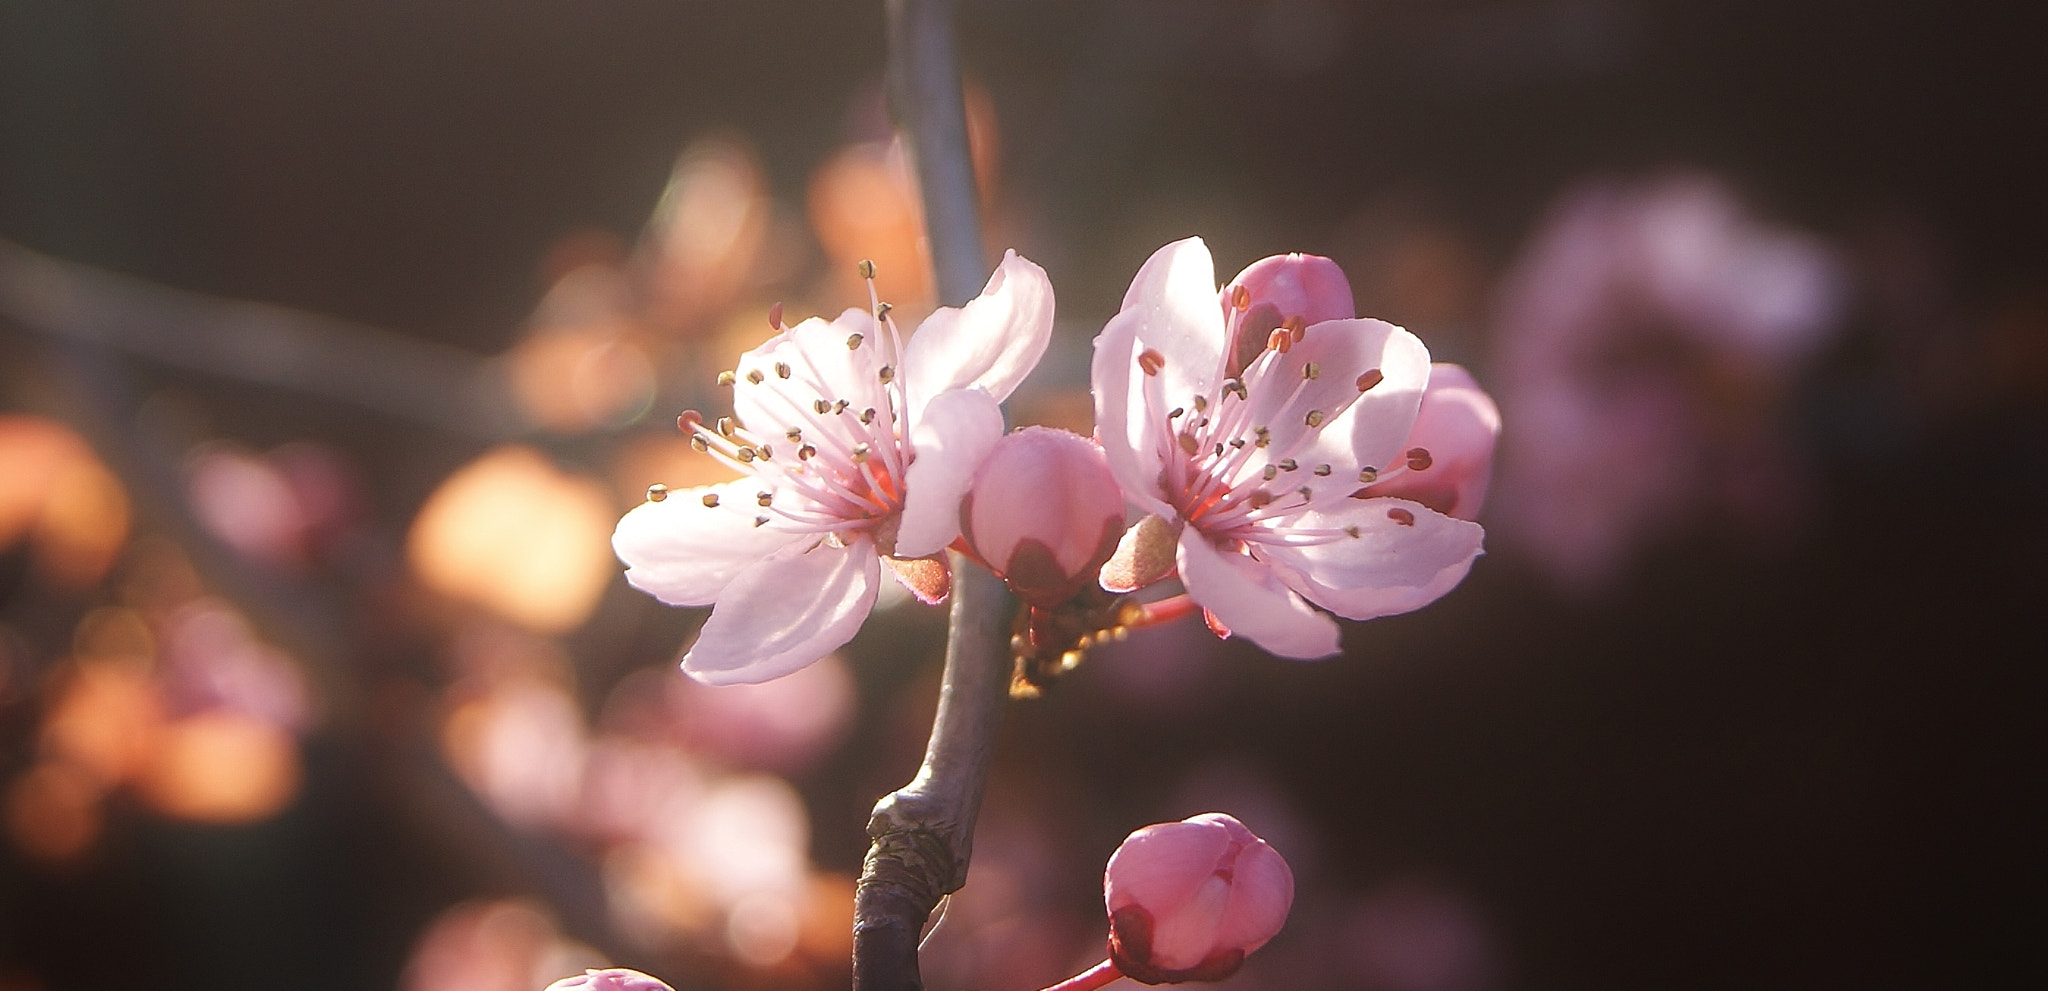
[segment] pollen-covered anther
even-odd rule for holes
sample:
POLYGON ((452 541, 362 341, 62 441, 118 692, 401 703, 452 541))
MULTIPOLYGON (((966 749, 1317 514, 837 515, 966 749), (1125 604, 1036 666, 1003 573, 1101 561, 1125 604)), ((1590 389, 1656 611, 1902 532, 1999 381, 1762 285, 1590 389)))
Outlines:
POLYGON ((850 401, 843 399, 835 401, 832 405, 832 412, 835 414, 842 414, 850 405, 850 401))
POLYGON ((1294 339, 1285 328, 1277 328, 1268 335, 1267 350, 1276 351, 1283 354, 1287 353, 1291 348, 1294 339))
POLYGON ((1319 477, 1327 477, 1331 475, 1333 469, 1331 464, 1319 464, 1312 469, 1313 474, 1319 477))
POLYGON ((757 528, 761 527, 768 523, 770 519, 767 515, 755 515, 753 522, 753 526, 757 528))
POLYGON ((733 438, 735 431, 735 427, 731 417, 720 417, 716 422, 716 430, 722 436, 729 439, 733 438))
POLYGON ((1180 433, 1178 437, 1178 443, 1183 452, 1191 457, 1200 450, 1200 441, 1192 435, 1187 433, 1180 433))
POLYGON ((859 420, 864 426, 872 423, 876 415, 876 410, 872 407, 868 407, 863 409, 859 416, 859 420))
POLYGON ((702 453, 708 452, 709 448, 709 444, 706 438, 701 434, 692 434, 689 439, 689 443, 693 450, 702 453))
POLYGON ((893 366, 885 365, 878 370, 877 376, 879 381, 886 384, 892 381, 895 376, 895 370, 893 366))
POLYGON ((718 373, 716 377, 716 384, 720 386, 732 386, 736 381, 736 376, 734 372, 730 370, 725 370, 718 373))
POLYGON ((1360 468, 1358 479, 1362 484, 1374 484, 1378 479, 1378 472, 1376 468, 1369 466, 1360 468))
POLYGON ((1192 403, 1193 408, 1198 414, 1206 411, 1208 404, 1206 397, 1198 395, 1193 398, 1192 403))
POLYGON ((1256 490, 1247 499, 1247 506, 1253 510, 1261 509, 1270 504, 1274 498, 1272 494, 1262 490, 1256 490))
POLYGON ((740 446, 735 452, 734 457, 743 464, 752 462, 757 459, 758 453, 756 449, 748 446, 740 446))
POLYGON ((1296 490, 1298 494, 1306 501, 1312 501, 1313 497, 1313 491, 1311 487, 1307 486, 1303 486, 1296 490))
POLYGON ((1320 427, 1326 418, 1324 411, 1312 409, 1308 411, 1305 417, 1305 423, 1308 427, 1315 428, 1320 427))
POLYGON ((1306 362, 1302 369, 1302 376, 1304 380, 1314 380, 1318 378, 1320 373, 1320 367, 1318 363, 1314 362, 1306 362))
POLYGON ((701 501, 704 506, 708 508, 716 508, 719 504, 720 500, 718 494, 714 493, 708 493, 703 496, 701 501))
POLYGON ((846 345, 849 350, 857 350, 861 345, 864 340, 864 336, 859 333, 854 333, 849 335, 846 341, 846 345))
POLYGON ((651 502, 663 502, 667 497, 669 490, 665 484, 655 483, 649 486, 646 492, 646 499, 651 502))
POLYGON ((829 400, 821 399, 814 400, 812 405, 815 412, 821 415, 830 413, 832 409, 832 404, 829 400))
POLYGON ((1242 402, 1248 400, 1248 389, 1242 379, 1232 378, 1224 383, 1223 392, 1228 393, 1235 393, 1242 402))
POLYGON ((1270 445, 1270 429, 1265 426, 1257 426, 1254 429, 1256 447, 1262 449, 1270 445))
POLYGON ((1155 349, 1146 349, 1137 356, 1137 363, 1145 375, 1154 376, 1159 374, 1165 363, 1165 357, 1155 349))
POLYGON ((1231 300, 1233 308, 1241 312, 1249 309, 1251 302, 1251 294, 1248 288, 1240 284, 1233 287, 1231 300))
POLYGON ((1359 375, 1355 383, 1357 390, 1362 393, 1370 390, 1379 384, 1385 379, 1381 369, 1373 368, 1359 375))
POLYGON ((887 302, 879 302, 875 311, 875 319, 883 321, 889 320, 889 316, 893 309, 893 305, 887 302))
POLYGON ((759 446, 759 455, 763 460, 773 459, 773 450, 771 445, 764 443, 759 446))
POLYGON ((850 457, 857 464, 862 464, 869 460, 870 456, 870 446, 864 443, 857 444, 851 449, 850 457))
POLYGON ((798 450, 798 457, 800 461, 807 461, 816 455, 817 451, 815 446, 808 444, 804 444, 798 450))
POLYGON ((1263 469, 1262 474, 1263 479, 1267 481, 1271 481, 1275 479, 1280 470, 1277 466, 1269 464, 1263 469))
POLYGON ((1299 466, 1298 462, 1292 458, 1287 458, 1278 463, 1278 467, 1283 471, 1291 472, 1297 470, 1299 466))
POLYGON ((1355 539, 1361 537, 1361 530, 1359 526, 1355 524, 1351 524, 1344 527, 1344 531, 1347 536, 1355 539))
POLYGON ((792 443, 802 442, 801 428, 792 427, 785 430, 785 438, 792 443))
POLYGON ((774 370, 777 377, 785 380, 790 378, 792 373, 791 366, 786 362, 777 362, 774 366, 774 370))
POLYGON ((876 267, 874 261, 867 259, 861 259, 857 265, 857 270, 860 277, 865 280, 870 280, 875 278, 876 272, 876 267))
POLYGON ((1395 507, 1387 510, 1387 517, 1402 526, 1414 526, 1416 521, 1414 514, 1405 508, 1395 507))
POLYGON ((1184 415, 1186 411, 1184 407, 1175 407, 1166 415, 1169 420, 1176 419, 1184 415))
POLYGON ((757 505, 765 508, 771 506, 772 502, 772 492, 757 492, 757 505))
POLYGON ((1233 449, 1241 449, 1245 446, 1246 442, 1243 438, 1234 438, 1229 442, 1229 446, 1233 449))
POLYGON ((758 385, 765 381, 765 377, 759 369, 753 369, 746 372, 746 377, 750 383, 758 385))
POLYGON ((1429 469, 1433 463, 1432 454, 1425 448, 1417 447, 1409 450, 1406 455, 1409 470, 1420 471, 1429 469))

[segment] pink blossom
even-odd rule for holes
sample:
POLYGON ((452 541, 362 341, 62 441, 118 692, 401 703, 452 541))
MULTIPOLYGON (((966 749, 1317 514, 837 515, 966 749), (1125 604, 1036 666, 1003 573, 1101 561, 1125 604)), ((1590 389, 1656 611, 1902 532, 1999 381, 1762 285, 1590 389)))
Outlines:
POLYGON ((561 979, 547 986, 543 991, 674 991, 671 987, 663 981, 641 972, 624 968, 588 969, 584 974, 561 979))
POLYGON ((1111 857, 1104 874, 1105 903, 1110 916, 1109 958, 1124 975, 1147 984, 1221 980, 1238 970, 1246 956, 1268 942, 1285 923, 1295 890, 1291 870, 1282 856, 1232 816, 1209 812, 1180 822, 1147 826, 1131 834, 1111 857))
MULTIPOLYGON (((1103 587, 1123 592, 1176 570, 1190 597, 1207 610, 1213 627, 1244 635, 1276 655, 1308 659, 1338 653, 1338 626, 1309 603, 1354 620, 1417 609, 1457 584, 1481 550, 1480 526, 1441 512, 1414 496, 1436 493, 1428 481, 1443 472, 1458 509, 1484 485, 1478 468, 1490 452, 1490 432, 1445 428, 1439 436, 1456 448, 1457 477, 1411 438, 1433 373, 1426 347, 1409 332, 1379 320, 1329 317, 1350 299, 1328 260, 1295 255, 1256 264, 1223 290, 1219 308, 1211 257, 1199 237, 1164 246, 1140 269, 1119 312, 1096 339, 1092 373, 1099 440, 1127 499, 1150 516, 1131 529, 1104 573, 1103 587)), ((1461 372, 1446 372, 1446 386, 1475 389, 1461 372)))
POLYGON ((1042 608, 1055 608, 1096 578, 1097 571, 1114 550, 1124 529, 1123 499, 1100 449, 1087 439, 1067 431, 1041 427, 1027 427, 1003 437, 983 462, 961 510, 962 530, 969 547, 1025 601, 1042 608))
POLYGON ((833 322, 809 318, 743 355, 728 379, 734 387, 734 416, 710 425, 688 412, 679 421, 698 447, 745 474, 734 482, 676 491, 658 490, 620 521, 612 542, 631 584, 674 606, 715 605, 682 669, 706 683, 761 682, 801 668, 848 641, 874 606, 882 560, 926 602, 943 598, 950 578, 942 552, 959 534, 959 507, 976 467, 1004 432, 999 405, 1035 365, 1050 336, 1054 299, 1044 270, 1010 251, 975 301, 932 313, 905 346, 883 308, 850 309, 833 322))

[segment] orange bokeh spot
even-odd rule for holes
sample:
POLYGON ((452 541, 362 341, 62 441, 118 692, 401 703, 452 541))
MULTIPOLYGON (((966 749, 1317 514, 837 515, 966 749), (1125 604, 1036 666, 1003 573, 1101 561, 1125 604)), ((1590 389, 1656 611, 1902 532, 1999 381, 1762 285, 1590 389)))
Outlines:
POLYGON ((138 782, 143 798, 153 807, 169 816, 205 822, 231 823, 258 821, 276 814, 296 795, 302 777, 298 754, 291 735, 267 722, 231 712, 213 711, 181 719, 167 726, 160 746, 138 782))
POLYGON ((164 721, 163 706, 157 686, 144 665, 130 662, 76 664, 57 689, 42 726, 42 747, 47 755, 70 762, 109 788, 132 778, 148 763, 161 742, 164 721))
POLYGON ((82 589, 103 579, 128 537, 131 505, 117 478, 77 434, 58 422, 32 416, 0 415, 0 487, 0 548, 25 538, 32 544, 38 576, 64 589, 82 589))
POLYGON ((425 502, 408 535, 408 556, 413 569, 427 586, 445 595, 480 606, 537 632, 559 634, 586 620, 616 568, 608 542, 615 515, 606 491, 597 482, 558 470, 538 452, 522 446, 504 446, 490 452, 451 475, 425 502))

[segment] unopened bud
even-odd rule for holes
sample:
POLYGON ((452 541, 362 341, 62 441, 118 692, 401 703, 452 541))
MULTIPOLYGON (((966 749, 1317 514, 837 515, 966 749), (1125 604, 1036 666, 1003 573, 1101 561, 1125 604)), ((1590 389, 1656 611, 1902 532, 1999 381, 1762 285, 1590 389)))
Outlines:
POLYGON ((1121 492, 1102 452, 1092 441, 1070 432, 1042 427, 1026 427, 1001 438, 980 465, 961 510, 962 533, 974 553, 1001 575, 1020 598, 1043 609, 1058 606, 1094 580, 1123 532, 1124 514, 1121 492))
POLYGON ((1231 816, 1210 812, 1183 821, 1149 826, 1132 833, 1111 857, 1104 875, 1105 902, 1110 918, 1109 957, 1124 975, 1146 984, 1222 980, 1238 970, 1246 956, 1269 941, 1285 923, 1295 889, 1290 868, 1275 850, 1231 816))
POLYGON ((584 974, 561 979, 547 986, 546 991, 674 991, 669 985, 656 978, 641 972, 624 968, 588 969, 584 974))

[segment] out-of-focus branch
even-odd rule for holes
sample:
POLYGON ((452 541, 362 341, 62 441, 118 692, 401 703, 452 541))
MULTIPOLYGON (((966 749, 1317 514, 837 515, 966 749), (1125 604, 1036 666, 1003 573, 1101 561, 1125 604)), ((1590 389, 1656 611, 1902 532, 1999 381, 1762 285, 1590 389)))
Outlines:
MULTIPOLYGON (((868 828, 871 842, 856 896, 853 984, 856 991, 911 991, 922 987, 917 954, 920 931, 939 899, 965 884, 974 830, 1008 682, 1008 617, 1015 605, 1001 581, 955 554, 951 624, 939 707, 923 764, 912 782, 878 802, 868 828)), ((978 207, 948 0, 887 0, 891 110, 911 141, 924 205, 927 231, 941 303, 959 305, 976 294, 988 272, 981 245, 978 207)))
POLYGON ((0 316, 38 333, 143 358, 167 366, 328 399, 467 436, 494 439, 520 434, 528 427, 514 405, 498 362, 478 355, 336 318, 268 304, 208 297, 46 256, 0 239, 0 316))

